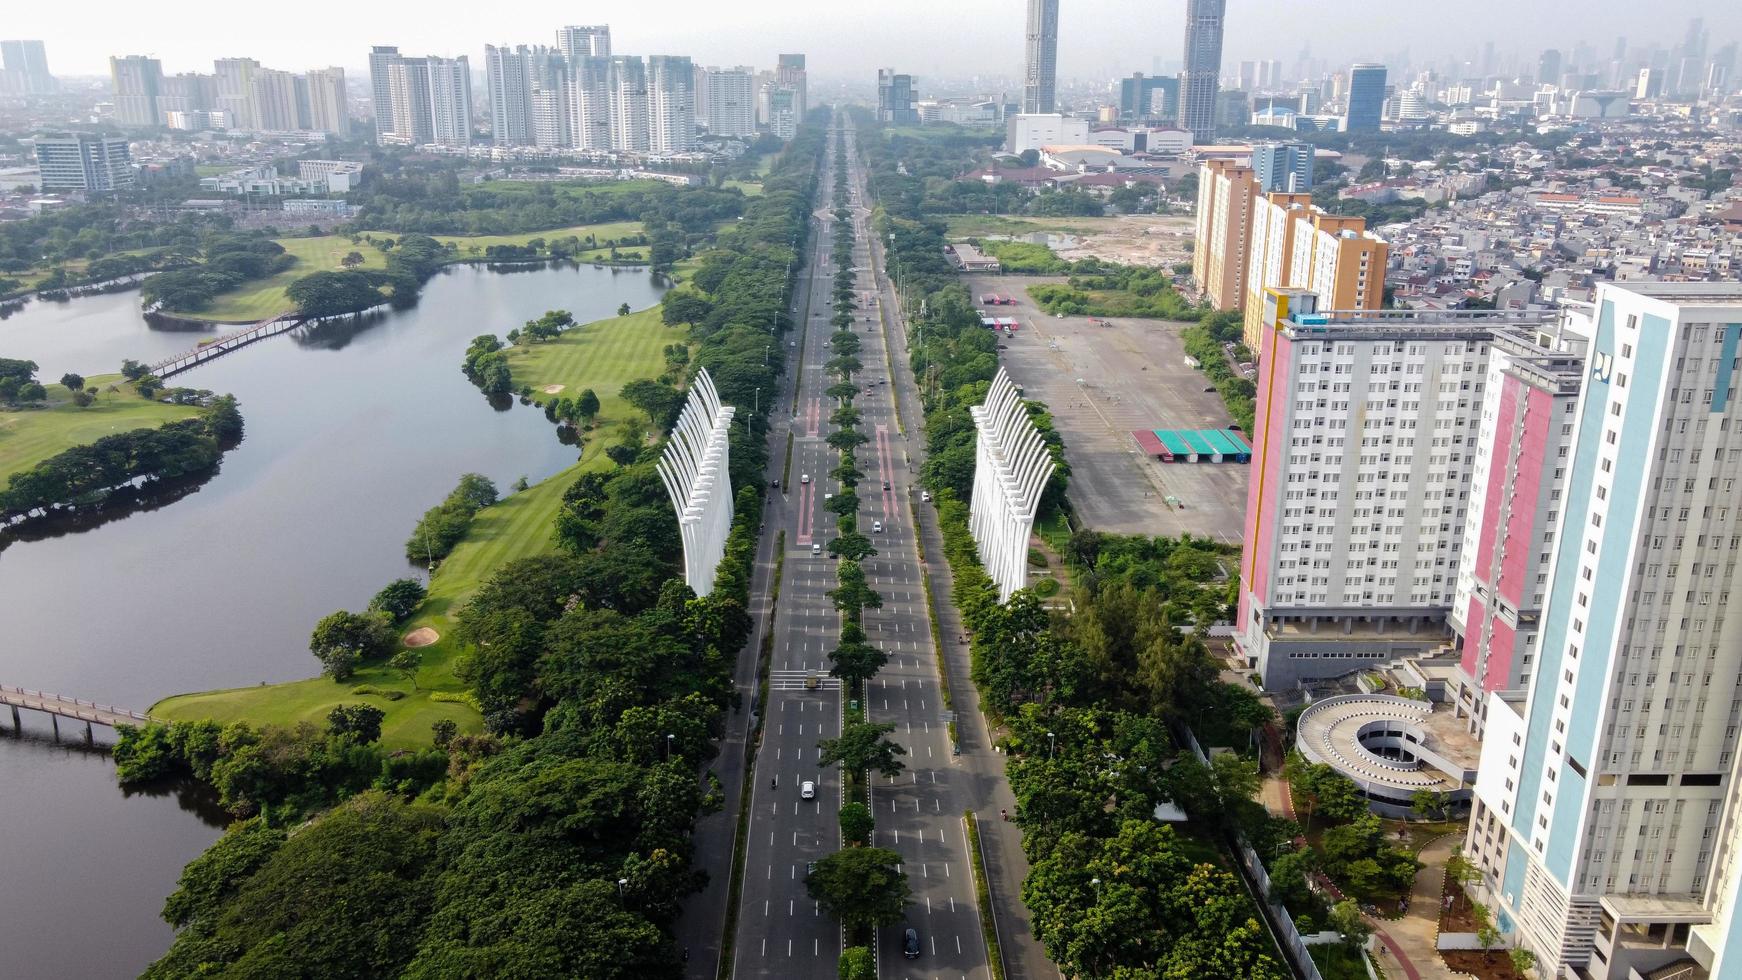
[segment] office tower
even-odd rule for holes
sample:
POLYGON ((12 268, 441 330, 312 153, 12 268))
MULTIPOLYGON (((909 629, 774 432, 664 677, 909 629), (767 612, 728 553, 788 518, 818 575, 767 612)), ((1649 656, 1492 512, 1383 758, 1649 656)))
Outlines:
POLYGON ((797 91, 789 87, 777 86, 769 92, 769 132, 779 139, 787 140, 792 139, 796 134, 800 118, 797 109, 800 100, 797 91))
POLYGON ((1214 117, 1214 128, 1237 128, 1249 125, 1251 118, 1251 103, 1247 92, 1243 90, 1219 91, 1216 98, 1214 117))
POLYGON ((533 48, 527 64, 529 81, 531 85, 531 143, 541 148, 567 148, 573 145, 571 130, 572 113, 570 108, 571 94, 567 59, 557 49, 539 46, 533 48))
POLYGON ((397 57, 388 68, 390 110, 388 131, 377 141, 411 145, 422 145, 434 141, 433 97, 428 59, 419 57, 397 57))
POLYGON ((649 94, 647 69, 640 56, 613 56, 610 61, 610 105, 612 148, 619 151, 646 152, 650 146, 649 119, 649 94))
POLYGON ((1179 86, 1178 79, 1170 77, 1146 76, 1140 72, 1120 81, 1120 118, 1140 121, 1172 119, 1176 117, 1179 86))
POLYGON ((371 107, 378 143, 383 137, 393 134, 393 102, 390 83, 392 65, 400 58, 398 47, 392 46, 373 46, 369 55, 369 65, 371 85, 371 107))
POLYGON ((57 90, 57 84, 48 67, 44 42, 40 40, 2 40, 0 44, 0 92, 7 91, 17 94, 48 94, 57 90))
POLYGON ((499 146, 528 146, 533 140, 531 63, 533 53, 525 44, 511 50, 505 46, 485 45, 487 87, 492 125, 492 142, 499 146))
POLYGON ((1252 61, 1241 61, 1236 72, 1236 80, 1239 88, 1247 90, 1256 90, 1258 83, 1258 62, 1252 61))
POLYGON ((604 56, 580 55, 571 60, 569 67, 571 92, 570 109, 572 116, 570 130, 575 149, 606 151, 613 149, 612 108, 612 59, 604 56))
POLYGON ((288 132, 307 128, 299 101, 296 76, 289 72, 260 68, 253 72, 253 96, 252 103, 256 128, 271 132, 288 132))
POLYGON ((311 69, 306 76, 308 97, 307 112, 307 124, 310 129, 342 137, 349 137, 350 130, 344 70, 340 67, 331 67, 323 69, 311 69))
POLYGON ((427 142, 447 146, 468 146, 471 141, 472 96, 469 62, 467 57, 447 58, 431 56, 425 59, 430 124, 427 142))
POLYGON ((808 83, 806 69, 806 56, 801 53, 779 54, 774 79, 776 85, 793 89, 795 94, 794 110, 798 119, 802 120, 809 110, 808 95, 808 83))
POLYGON ((693 82, 694 76, 692 59, 686 56, 656 56, 647 59, 649 105, 648 113, 649 151, 656 153, 684 153, 694 149, 695 114, 693 82))
POLYGON ((157 110, 161 119, 167 120, 169 112, 199 113, 211 111, 215 106, 215 76, 196 73, 181 73, 160 78, 157 101, 157 110))
POLYGON ((116 121, 123 125, 140 126, 155 126, 161 123, 158 99, 162 78, 161 63, 155 59, 138 55, 110 58, 111 75, 116 94, 115 99, 116 121))
POLYGON ((1559 50, 1551 48, 1543 51, 1539 57, 1536 82, 1540 85, 1559 85, 1562 74, 1562 56, 1559 50))
POLYGON ((1192 132, 1195 143, 1209 143, 1214 134, 1224 26, 1225 0, 1188 0, 1187 6, 1184 50, 1185 68, 1180 77, 1179 120, 1181 127, 1192 132))
POLYGON ((1736 489, 1742 409, 1736 398, 1736 354, 1742 339, 1742 285, 1731 283, 1602 283, 1597 287, 1585 385, 1574 412, 1561 509, 1568 517, 1551 537, 1535 667, 1523 698, 1491 695, 1467 848, 1483 873, 1477 888, 1547 976, 1571 971, 1605 980, 1643 975, 1730 978, 1742 973, 1742 918, 1736 905, 1742 864, 1742 803, 1735 791, 1738 722, 1742 704, 1742 617, 1726 616, 1742 534, 1736 489))
POLYGON ((1028 0, 1025 40, 1025 64, 1023 114, 1053 113, 1055 109, 1056 64, 1059 0, 1028 0))
POLYGON ((892 69, 878 69, 878 121, 894 125, 917 125, 920 121, 914 105, 916 98, 913 77, 908 74, 898 74, 892 69))
POLYGON ((1641 68, 1637 78, 1634 98, 1639 99, 1651 99, 1658 98, 1662 93, 1663 69, 1649 68, 1641 68))
POLYGON ((1310 191, 1313 185, 1314 145, 1301 141, 1257 143, 1252 148, 1252 168, 1261 192, 1269 193, 1274 191, 1301 192, 1310 191))
POLYGON ((1348 92, 1343 132, 1379 132, 1386 96, 1386 66, 1377 64, 1355 64, 1350 68, 1348 92))
POLYGON ((1382 660, 1443 645, 1449 638, 1442 625, 1452 602, 1468 507, 1467 489, 1484 402, 1479 386, 1486 375, 1492 332, 1503 327, 1534 331, 1553 323, 1553 313, 1470 311, 1323 312, 1309 290, 1267 290, 1260 340, 1252 466, 1235 638, 1239 653, 1270 690, 1290 690, 1301 679, 1341 675, 1382 660))
POLYGON ((753 83, 754 70, 746 65, 730 69, 710 68, 703 71, 703 87, 697 102, 706 107, 701 112, 710 134, 718 136, 754 136, 756 132, 755 121, 755 103, 753 83))
POLYGON ((1480 737, 1485 735, 1488 692, 1517 690, 1529 684, 1536 666, 1537 634, 1545 595, 1552 536, 1559 528, 1576 402, 1584 380, 1586 335, 1561 323, 1531 339, 1506 330, 1494 332, 1486 377, 1479 387, 1484 403, 1469 488, 1469 509, 1452 608, 1448 616, 1460 658, 1456 691, 1450 694, 1455 714, 1469 718, 1468 729, 1480 737))
POLYGON ((1193 256, 1193 273, 1205 301, 1220 310, 1239 308, 1243 300, 1251 217, 1257 186, 1251 169, 1225 160, 1210 160, 1200 169, 1195 244, 1193 256))
POLYGON ((72 190, 94 193, 104 193, 131 187, 135 181, 127 140, 82 133, 38 136, 34 142, 40 174, 40 188, 45 192, 72 190))
POLYGON ((247 58, 218 59, 214 62, 216 87, 216 108, 226 113, 229 127, 233 129, 250 130, 258 128, 254 90, 254 76, 260 69, 258 62, 247 58))
POLYGON ((610 30, 608 25, 593 25, 589 26, 568 26, 557 29, 558 47, 564 58, 570 61, 586 56, 607 58, 611 56, 610 30))

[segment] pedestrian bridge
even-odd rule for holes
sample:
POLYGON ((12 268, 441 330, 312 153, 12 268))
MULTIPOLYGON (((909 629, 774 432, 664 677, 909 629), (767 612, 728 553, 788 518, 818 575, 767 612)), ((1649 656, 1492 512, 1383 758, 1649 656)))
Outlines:
POLYGON ((0 684, 0 704, 10 706, 14 731, 22 731, 20 709, 41 711, 50 715, 57 737, 59 733, 58 721, 62 718, 85 724, 87 741, 92 737, 91 725, 101 725, 113 728, 123 725, 140 725, 152 720, 145 714, 87 700, 0 684))

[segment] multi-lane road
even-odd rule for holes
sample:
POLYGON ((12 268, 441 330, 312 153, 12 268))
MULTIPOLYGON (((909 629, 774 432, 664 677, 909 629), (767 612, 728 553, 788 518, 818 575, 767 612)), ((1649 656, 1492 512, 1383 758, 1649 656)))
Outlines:
MULTIPOLYGON (((794 410, 778 424, 792 431, 791 485, 771 507, 765 535, 785 531, 786 553, 774 628, 764 735, 755 762, 744 876, 731 969, 735 977, 834 978, 842 942, 840 926, 810 898, 804 884, 808 864, 839 849, 838 811, 844 801, 838 769, 818 766, 818 740, 839 734, 846 695, 826 672, 842 623, 826 594, 836 584, 835 563, 825 551, 835 523, 823 503, 839 487, 830 476, 839 456, 826 442, 833 401, 825 396, 833 273, 835 133, 831 131, 806 267, 795 358, 802 360, 794 410), (800 800, 800 785, 808 779, 816 784, 816 799, 800 800), (823 679, 815 689, 805 682, 812 673, 823 679)), ((853 329, 861 334, 861 428, 871 440, 859 449, 861 525, 880 553, 862 563, 884 606, 863 615, 868 638, 890 655, 889 663, 867 686, 865 709, 871 721, 895 725, 893 737, 906 750, 905 769, 898 778, 873 777, 870 799, 876 820, 875 844, 900 853, 913 895, 904 922, 879 930, 876 946, 881 978, 989 978, 962 814, 978 804, 980 784, 952 751, 926 611, 913 515, 919 503, 912 444, 895 417, 893 385, 886 350, 890 331, 902 329, 883 302, 883 284, 873 275, 865 176, 857 163, 853 132, 847 129, 849 191, 861 303, 853 329), (920 935, 921 955, 913 960, 902 955, 902 935, 909 926, 920 935)), ((771 463, 771 479, 785 470, 780 453, 771 463)))

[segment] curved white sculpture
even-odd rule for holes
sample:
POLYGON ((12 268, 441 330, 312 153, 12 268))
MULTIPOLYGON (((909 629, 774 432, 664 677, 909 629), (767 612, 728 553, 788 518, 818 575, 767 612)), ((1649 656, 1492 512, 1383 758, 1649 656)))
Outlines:
POLYGON ((1028 542, 1042 493, 1055 465, 1013 382, 1002 367, 993 381, 984 405, 969 409, 977 430, 976 469, 970 512, 970 526, 983 566, 999 587, 999 602, 1007 601, 1012 593, 1026 585, 1028 542))
POLYGON ((721 405, 718 394, 706 369, 698 372, 657 468, 672 501, 678 519, 684 552, 686 584, 701 597, 710 594, 733 520, 733 494, 729 473, 729 431, 735 408, 721 405))

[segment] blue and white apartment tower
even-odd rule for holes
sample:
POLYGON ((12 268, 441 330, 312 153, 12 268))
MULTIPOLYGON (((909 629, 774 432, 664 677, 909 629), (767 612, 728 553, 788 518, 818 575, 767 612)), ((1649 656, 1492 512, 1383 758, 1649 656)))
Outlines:
POLYGON ((1479 892, 1508 936, 1537 954, 1539 975, 1621 980, 1648 975, 1742 979, 1742 804, 1737 797, 1737 739, 1742 720, 1742 614, 1727 616, 1742 549, 1742 412, 1738 399, 1738 358, 1742 353, 1742 283, 1603 283, 1592 305, 1587 375, 1558 457, 1542 462, 1562 484, 1561 521, 1539 544, 1547 556, 1536 663, 1524 692, 1492 692, 1466 851, 1482 870, 1479 892))

